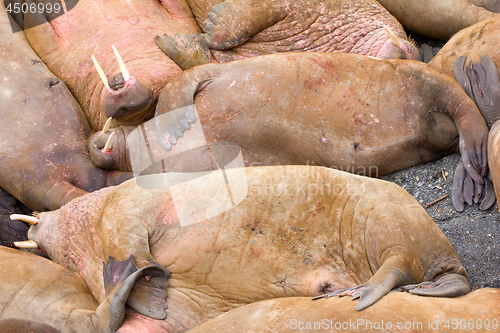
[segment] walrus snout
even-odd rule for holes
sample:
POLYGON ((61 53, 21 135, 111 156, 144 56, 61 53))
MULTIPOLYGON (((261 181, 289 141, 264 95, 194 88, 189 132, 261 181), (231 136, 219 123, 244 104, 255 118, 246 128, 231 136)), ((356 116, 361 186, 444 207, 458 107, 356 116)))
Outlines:
POLYGON ((122 170, 129 171, 130 162, 127 163, 128 157, 126 142, 126 138, 132 127, 117 127, 107 131, 98 131, 90 136, 88 148, 92 162, 98 167, 108 170, 122 170))
POLYGON ((152 90, 149 86, 132 76, 126 81, 121 73, 116 73, 107 80, 110 88, 105 90, 102 95, 101 102, 101 111, 105 117, 111 117, 121 122, 132 122, 141 120, 147 117, 149 111, 153 112, 152 105, 153 105, 152 90))

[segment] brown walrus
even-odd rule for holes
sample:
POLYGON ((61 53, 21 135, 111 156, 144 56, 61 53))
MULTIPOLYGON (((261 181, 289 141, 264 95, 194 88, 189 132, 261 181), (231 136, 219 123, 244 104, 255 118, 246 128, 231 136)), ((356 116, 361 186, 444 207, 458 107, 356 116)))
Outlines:
POLYGON ((41 210, 56 209, 78 196, 120 181, 121 174, 97 168, 90 160, 86 146, 90 128, 80 107, 63 82, 53 75, 33 51, 22 32, 12 33, 12 26, 17 25, 6 11, 3 3, 0 3, 0 46, 2 53, 0 64, 2 104, 0 108, 2 127, 0 134, 0 187, 33 210, 41 210))
MULTIPOLYGON (((117 131, 112 139, 115 147, 110 151, 102 149, 110 134, 97 133, 90 141, 89 151, 95 164, 104 168, 130 170, 133 163, 150 159, 146 151, 153 157, 163 156, 160 145, 172 155, 187 150, 202 135, 209 146, 221 142, 230 142, 241 147, 246 165, 314 164, 332 167, 359 174, 378 176, 439 158, 455 151, 462 154, 461 172, 456 173, 456 182, 462 184, 467 173, 477 184, 483 184, 487 169, 486 139, 487 135, 486 124, 476 106, 454 79, 418 61, 394 60, 374 60, 360 55, 333 53, 303 53, 274 54, 223 64, 209 64, 193 68, 177 76, 167 84, 160 95, 155 126, 148 124, 139 128, 134 137, 148 137, 130 143, 128 152, 123 131, 117 131)), ((166 170, 171 171, 196 171, 196 166, 206 162, 193 158, 184 165, 195 170, 166 170)), ((457 190, 452 196, 460 199, 462 194, 457 190)), ((455 207, 463 211, 463 205, 455 207)))
POLYGON ((377 1, 399 20, 406 29, 428 37, 444 40, 448 40, 452 35, 467 27, 492 17, 500 15, 500 1, 496 0, 410 0, 379 0, 377 1))
POLYGON ((111 260, 100 269, 104 274, 104 282, 106 286, 106 295, 101 305, 93 298, 83 280, 75 273, 42 257, 21 251, 0 246, 0 263, 2 268, 0 272, 0 329, 4 332, 28 332, 28 329, 38 329, 33 332, 43 332, 52 333, 54 328, 61 332, 94 333, 116 332, 122 323, 125 313, 125 303, 129 294, 135 283, 140 281, 143 276, 159 269, 155 267, 149 267, 138 271, 130 260, 123 263, 116 263, 111 260))
POLYGON ((204 33, 200 34, 174 34, 170 33, 155 37, 159 47, 183 69, 210 62, 224 62, 271 53, 301 51, 357 53, 382 58, 420 59, 419 51, 413 43, 409 41, 401 24, 375 0, 293 0, 225 0, 187 0, 204 33))
MULTIPOLYGON (((169 332, 184 331, 238 306, 270 298, 301 296, 315 296, 345 288, 342 292, 361 299, 355 308, 360 311, 374 303, 395 287, 429 281, 407 287, 415 294, 452 297, 470 292, 465 272, 452 245, 416 200, 404 190, 393 183, 316 166, 275 166, 268 167, 232 168, 203 173, 175 173, 148 175, 78 198, 55 212, 40 213, 27 234, 52 260, 80 274, 98 301, 103 299, 101 260, 109 255, 118 260, 134 254, 139 267, 150 264, 163 266, 170 271, 166 316, 165 321, 155 321, 155 325, 169 332)), ((143 304, 161 301, 149 291, 141 295, 130 295, 130 299, 143 304)), ((143 316, 128 316, 129 321, 142 320, 143 316)))
POLYGON ((432 298, 424 298, 405 293, 391 292, 374 305, 360 313, 353 310, 348 299, 331 298, 326 300, 313 301, 307 298, 281 298, 252 303, 235 309, 221 315, 189 331, 189 333, 218 332, 236 332, 257 333, 268 332, 279 333, 303 331, 352 332, 383 332, 387 333, 434 332, 454 331, 467 332, 490 332, 497 331, 500 327, 500 289, 486 288, 474 291, 466 295, 454 299, 432 298))

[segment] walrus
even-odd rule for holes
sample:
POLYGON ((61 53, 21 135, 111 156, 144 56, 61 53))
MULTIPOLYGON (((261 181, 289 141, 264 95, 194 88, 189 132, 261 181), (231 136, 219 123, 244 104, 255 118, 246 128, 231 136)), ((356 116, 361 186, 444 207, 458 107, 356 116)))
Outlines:
MULTIPOLYGON (((317 296, 338 290, 361 299, 354 309, 361 310, 373 304, 395 287, 405 286, 415 294, 452 297, 468 293, 470 289, 465 272, 452 245, 416 200, 403 189, 392 183, 317 166, 272 166, 268 167, 228 168, 202 173, 175 173, 147 175, 77 198, 57 211, 40 213, 30 228, 27 237, 55 262, 80 274, 98 301, 103 299, 101 259, 109 255, 117 261, 134 254, 136 266, 159 265, 170 270, 166 315, 165 321, 154 320, 155 325, 169 332, 184 331, 238 306, 270 298, 301 296, 317 296)), ((144 304, 161 301, 149 291, 136 299, 144 304)), ((128 316, 129 321, 142 320, 142 315, 128 316)))
POLYGON ((135 283, 139 283, 143 277, 160 270, 156 267, 149 267, 139 270, 133 264, 133 257, 124 262, 115 262, 107 258, 106 263, 101 270, 104 274, 106 297, 100 305, 93 297, 84 282, 77 274, 54 263, 49 260, 33 254, 0 246, 0 261, 2 268, 0 272, 0 329, 4 332, 28 332, 28 329, 38 329, 33 332, 60 332, 91 333, 116 332, 121 325, 125 314, 125 302, 135 283))
POLYGON ((0 45, 3 55, 0 60, 0 73, 3 78, 0 85, 0 92, 3 96, 0 111, 3 129, 0 133, 0 187, 31 209, 40 211, 57 209, 74 198, 105 186, 118 183, 129 176, 120 173, 106 171, 95 166, 91 161, 86 147, 90 128, 80 107, 64 83, 53 74, 33 51, 22 32, 13 33, 11 27, 17 23, 7 14, 3 2, 0 6, 0 45))
POLYGON ((378 2, 388 10, 406 29, 428 37, 446 41, 454 34, 463 29, 479 22, 499 15, 500 9, 500 1, 496 0, 441 0, 437 1, 433 0, 378 0, 378 2))
POLYGON ((202 34, 177 34, 168 33, 155 37, 159 47, 184 70, 202 64, 213 62, 224 62, 271 53, 301 51, 356 53, 381 58, 420 59, 419 51, 413 43, 409 41, 401 24, 375 0, 336 1, 312 0, 293 1, 283 0, 260 1, 250 0, 209 0, 199 1, 187 0, 203 32, 202 34))
POLYGON ((113 117, 116 123, 138 124, 153 116, 158 92, 172 77, 181 72, 180 68, 159 49, 154 40, 155 35, 167 32, 190 33, 197 33, 201 32, 185 0, 160 0, 124 1, 92 0, 80 1, 75 5, 76 0, 65 0, 65 4, 73 9, 60 17, 53 18, 55 14, 45 11, 25 12, 23 19, 23 24, 32 28, 25 30, 27 39, 37 54, 54 74, 66 83, 80 105, 93 129, 101 129, 107 117, 113 117), (100 65, 107 78, 102 82, 93 64, 92 54, 100 65), (119 66, 122 60, 125 66, 119 66))
POLYGON ((495 331, 500 327, 500 290, 492 288, 484 288, 472 292, 466 295, 451 299, 437 298, 424 298, 406 293, 391 292, 374 305, 360 313, 353 310, 349 300, 344 298, 330 298, 326 300, 313 301, 308 298, 291 297, 274 299, 257 302, 234 309, 215 318, 189 331, 189 333, 216 332, 239 332, 256 333, 267 332, 280 333, 301 331, 360 332, 385 332, 389 333, 398 332, 441 332, 449 330, 464 332, 495 331))
MULTIPOLYGON (((453 152, 460 152, 462 156, 461 172, 455 174, 457 183, 463 184, 466 173, 478 184, 483 184, 487 171, 487 157, 486 150, 487 126, 476 106, 454 79, 418 61, 400 60, 378 60, 355 54, 301 52, 303 53, 283 53, 246 59, 224 64, 209 64, 193 68, 175 77, 165 86, 160 95, 153 126, 144 125, 135 132, 147 139, 134 140, 126 147, 125 130, 95 133, 88 143, 92 159, 99 167, 131 171, 133 159, 143 161, 150 158, 146 152, 161 159, 161 148, 178 157, 202 136, 208 146, 221 142, 228 142, 241 146, 245 165, 313 164, 332 167, 362 175, 378 176, 434 160, 453 152), (113 149, 103 149, 112 132, 112 139, 113 149)), ((189 168, 205 163, 202 159, 193 158, 184 164, 189 168)), ((453 197, 462 197, 457 186, 453 197)), ((166 171, 200 171, 204 170, 170 170, 166 171)))
POLYGON ((429 63, 430 66, 434 67, 451 76, 454 76, 454 68, 456 60, 463 55, 467 60, 475 63, 480 61, 481 56, 489 56, 495 63, 500 68, 500 58, 499 51, 500 39, 499 35, 500 31, 500 17, 495 17, 490 19, 477 23, 458 32, 445 44, 429 63))

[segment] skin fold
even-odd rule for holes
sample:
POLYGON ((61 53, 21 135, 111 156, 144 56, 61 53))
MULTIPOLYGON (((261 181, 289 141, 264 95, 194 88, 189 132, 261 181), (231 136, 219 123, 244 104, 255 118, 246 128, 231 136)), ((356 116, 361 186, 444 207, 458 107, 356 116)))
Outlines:
MULTIPOLYGON (((76 199, 59 210, 38 214, 39 223, 31 227, 28 238, 40 244, 40 249, 54 261, 80 274, 98 301, 103 298, 101 260, 109 255, 119 261, 134 254, 137 266, 159 265, 170 271, 165 321, 149 319, 135 313, 128 313, 120 332, 130 332, 137 325, 150 328, 149 332, 182 332, 236 307, 271 298, 320 295, 338 290, 361 299, 355 309, 360 310, 374 303, 395 287, 407 285, 407 290, 415 294, 450 297, 465 294, 470 291, 465 272, 452 245, 416 200, 404 190, 392 183, 321 167, 305 166, 227 168, 221 178, 221 171, 185 174, 179 173, 148 175, 76 199), (198 215, 198 221, 185 222, 194 215, 198 215), (229 187, 233 199, 226 199, 229 187), (214 208, 223 208, 220 214, 214 213, 214 208)), ((136 298, 148 301, 156 298, 146 293, 136 298)))
POLYGON ((51 71, 65 82, 81 106, 92 128, 100 129, 108 117, 113 117, 118 123, 139 123, 153 116, 155 103, 159 89, 170 79, 181 71, 158 47, 153 39, 156 35, 168 32, 189 33, 201 32, 187 4, 182 0, 144 0, 140 1, 104 0, 78 1, 75 7, 75 0, 67 0, 66 5, 74 8, 65 14, 54 19, 47 13, 26 13, 24 17, 24 25, 33 27, 25 31, 27 39, 35 51, 51 71), (120 71, 112 48, 113 44, 121 55, 132 77, 126 82, 119 78, 120 71), (101 81, 91 59, 93 53, 108 78, 111 88, 107 89, 101 81))
MULTIPOLYGON (((171 80, 161 92, 154 125, 146 124, 137 131, 145 133, 147 140, 125 140, 126 131, 117 132, 112 139, 114 148, 110 151, 103 151, 104 143, 111 133, 98 132, 90 139, 92 160, 99 166, 139 172, 130 165, 146 156, 145 151, 150 151, 150 155, 161 158, 161 148, 180 157, 197 139, 201 130, 208 145, 227 141, 241 147, 245 165, 320 165, 374 177, 430 161, 459 150, 462 155, 461 169, 477 183, 483 184, 487 170, 486 149, 487 127, 477 107, 452 77, 442 74, 422 62, 402 60, 374 60, 363 56, 334 53, 280 53, 223 64, 209 64, 191 69, 171 80), (197 113, 186 111, 194 104, 197 113), (201 125, 200 131, 190 129, 201 125)), ((165 164, 166 171, 203 171, 204 159, 195 156, 185 163, 187 170, 171 169, 165 164)), ((458 187, 455 196, 461 195, 458 187)))
POLYGON ((378 2, 388 10, 406 29, 431 38, 441 39, 446 41, 454 34, 461 30, 484 20, 500 15, 500 1, 496 0, 442 0, 438 1, 432 0, 378 0, 378 2))
POLYGON ((374 305, 360 313, 352 309, 351 301, 347 298, 333 298, 314 301, 308 298, 300 298, 294 297, 269 300, 254 303, 232 310, 189 331, 189 333, 218 332, 244 332, 253 333, 272 332, 276 333, 295 332, 301 328, 305 330, 315 331, 356 332, 363 333, 372 331, 389 333, 398 332, 404 333, 417 332, 439 332, 446 331, 446 324, 457 327, 462 332, 496 331, 500 325, 500 293, 498 289, 486 288, 474 291, 464 296, 450 299, 440 298, 423 298, 405 293, 391 292, 374 305), (464 326, 464 319, 469 325, 464 326), (462 319, 462 326, 458 323, 462 319))
POLYGON ((51 333, 55 332, 96 333, 116 332, 122 323, 125 313, 125 302, 134 284, 142 278, 151 268, 130 273, 115 272, 116 280, 114 285, 107 292, 104 300, 101 305, 96 301, 83 281, 77 274, 54 263, 47 259, 29 253, 0 246, 0 263, 2 267, 0 274, 0 325, 2 332, 44 332, 51 333))
POLYGON ((0 8, 4 11, 0 15, 0 44, 3 53, 0 70, 3 79, 0 88, 2 96, 1 117, 4 130, 0 132, 0 157, 2 161, 0 168, 0 187, 31 209, 39 211, 57 209, 74 198, 106 186, 116 184, 129 176, 100 169, 91 162, 86 147, 90 129, 80 107, 63 82, 53 75, 33 51, 25 38, 23 32, 12 33, 11 25, 17 24, 8 15, 2 4, 0 8))
POLYGON ((408 39, 404 30, 397 20, 375 1, 333 1, 305 0, 299 1, 277 0, 266 1, 260 0, 209 0, 199 1, 187 0, 203 32, 201 35, 178 34, 167 33, 156 38, 158 44, 181 68, 186 69, 209 62, 226 62, 270 53, 302 51, 355 53, 382 58, 420 59, 419 51, 408 39), (393 31, 401 46, 395 46, 384 26, 393 31))

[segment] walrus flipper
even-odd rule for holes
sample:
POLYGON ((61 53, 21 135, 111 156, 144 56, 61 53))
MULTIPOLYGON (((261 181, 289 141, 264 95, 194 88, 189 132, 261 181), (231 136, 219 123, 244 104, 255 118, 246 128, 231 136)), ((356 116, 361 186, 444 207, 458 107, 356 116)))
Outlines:
POLYGON ((464 295, 469 293, 471 289, 466 277, 460 274, 453 273, 451 274, 447 274, 443 276, 434 282, 423 282, 419 284, 414 284, 401 287, 401 291, 406 291, 410 293, 422 296, 445 297, 456 297, 464 295))
POLYGON ((408 283, 411 279, 412 274, 411 271, 411 264, 405 256, 406 255, 395 255, 386 259, 381 267, 377 271, 373 277, 367 281, 367 283, 352 288, 336 291, 332 293, 312 298, 317 299, 325 296, 325 298, 336 295, 340 297, 347 296, 352 296, 354 300, 359 298, 360 302, 354 308, 359 311, 364 309, 375 303, 392 290, 408 283))
POLYGON ((476 63, 469 62, 467 66, 465 65, 466 57, 462 56, 455 61, 453 70, 456 79, 460 84, 468 95, 473 99, 487 123, 489 129, 494 122, 500 118, 500 82, 497 69, 495 64, 489 56, 483 55, 480 62, 476 63))
MULTIPOLYGON (((99 319, 109 320, 110 331, 114 332, 121 326, 125 315, 125 305, 126 303, 142 314, 155 319, 164 319, 166 316, 166 279, 164 270, 157 266, 148 266, 138 269, 134 262, 135 259, 133 254, 126 261, 114 261, 110 256, 107 264, 103 263, 104 286, 107 296, 105 301, 100 305, 96 312, 99 319), (156 293, 151 292, 147 294, 148 298, 145 297, 146 293, 141 294, 142 297, 134 297, 137 293, 136 289, 140 289, 149 282, 153 280, 152 276, 161 277, 163 275, 164 285, 159 287, 160 290, 156 293), (132 303, 139 306, 135 307, 129 304, 132 296, 132 303)), ((157 287, 151 285, 148 287, 157 287)))
POLYGON ((210 62, 209 47, 207 42, 204 37, 204 34, 176 34, 172 36, 165 34, 164 35, 155 37, 155 41, 159 48, 183 70, 185 70, 200 65, 206 64, 210 62))
POLYGON ((211 64, 205 66, 194 68, 172 79, 165 87, 160 95, 154 118, 158 141, 165 150, 170 151, 173 145, 177 144, 177 139, 183 135, 183 132, 190 129, 190 124, 196 122, 196 113, 194 103, 195 96, 209 85, 212 81, 211 64))

